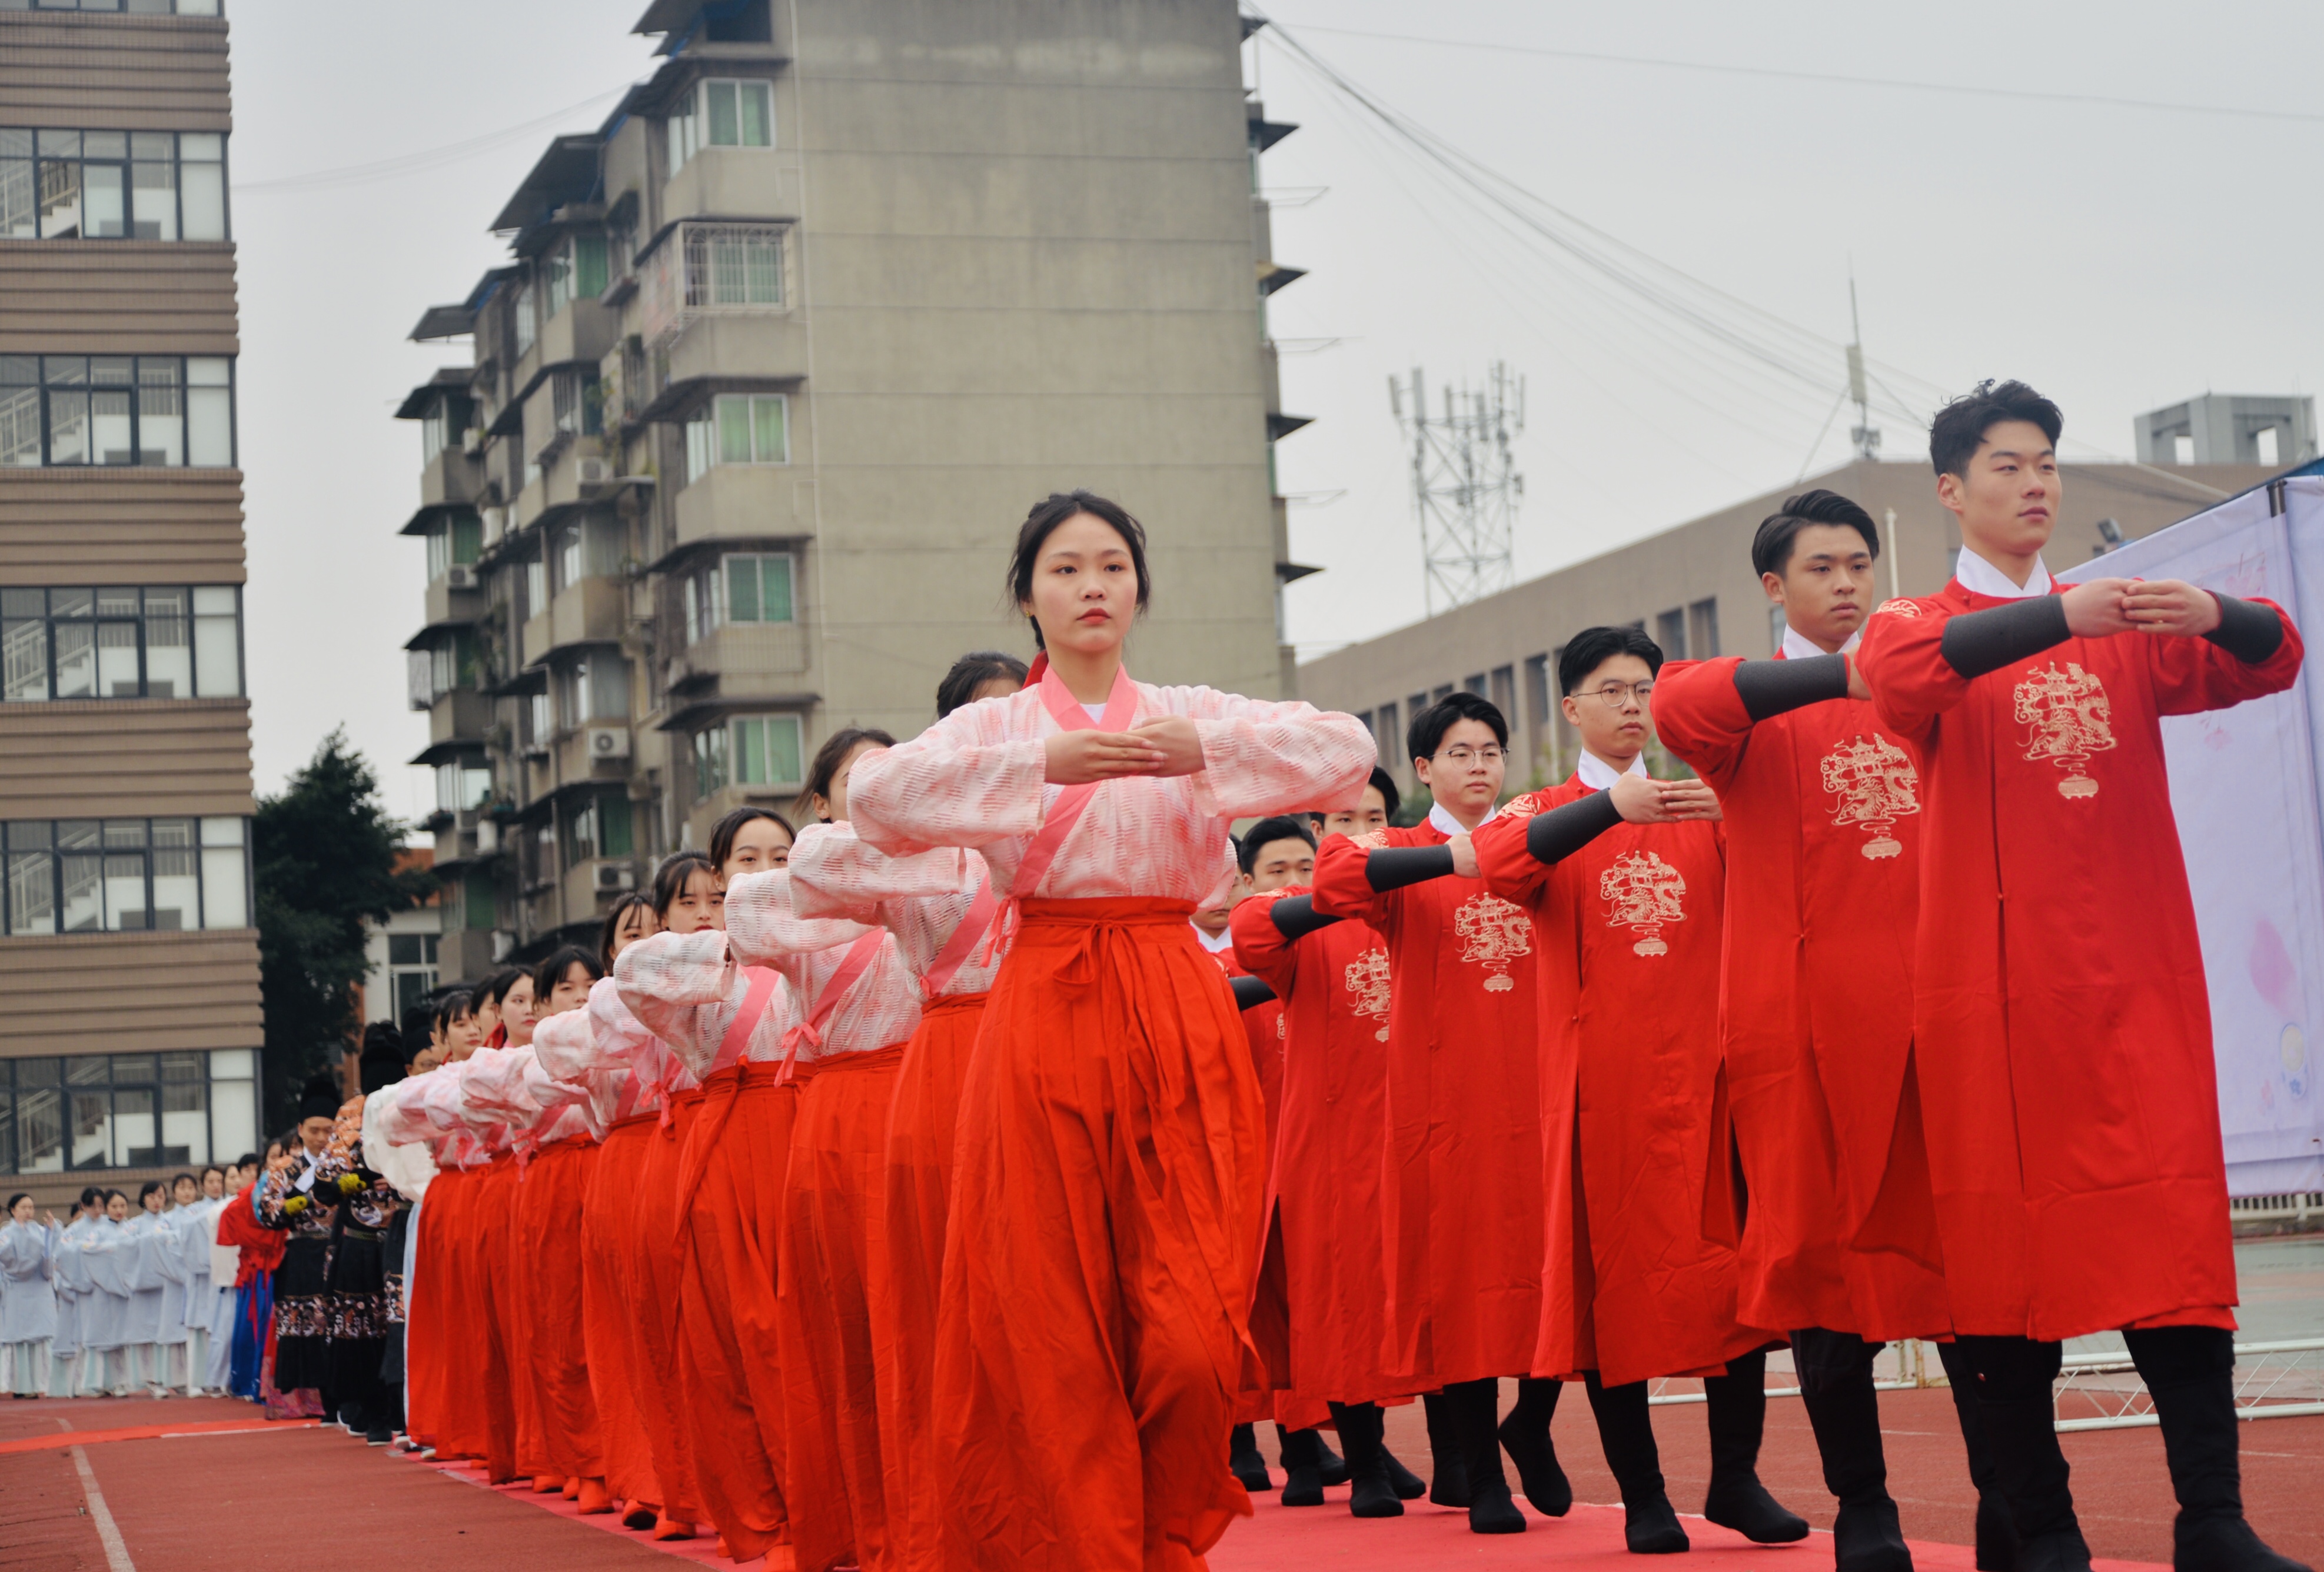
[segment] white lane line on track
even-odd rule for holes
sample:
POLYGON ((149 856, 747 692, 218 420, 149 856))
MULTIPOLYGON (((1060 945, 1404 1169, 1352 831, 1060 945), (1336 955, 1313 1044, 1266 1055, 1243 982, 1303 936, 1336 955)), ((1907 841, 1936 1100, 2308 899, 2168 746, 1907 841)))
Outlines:
POLYGON ((135 1572, 135 1567, 96 1478, 84 1447, 73 1446, 70 1452, 81 1482, 89 1512, 104 1547, 109 1572, 135 1572))

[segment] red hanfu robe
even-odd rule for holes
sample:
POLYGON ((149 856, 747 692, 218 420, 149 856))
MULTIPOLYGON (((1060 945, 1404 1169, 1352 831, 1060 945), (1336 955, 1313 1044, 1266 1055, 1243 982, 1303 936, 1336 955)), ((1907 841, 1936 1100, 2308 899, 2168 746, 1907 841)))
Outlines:
POLYGON ((1917 777, 1903 747, 1882 729, 1869 702, 1835 697, 1754 722, 1735 687, 1736 657, 1665 665, 1653 694, 1655 732, 1720 795, 1728 843, 1720 1029, 1731 1115, 1748 1194, 1739 1257, 1738 1318, 1756 1327, 1849 1331, 1877 1343, 1950 1330, 1911 1059, 1914 921, 1917 907, 1921 812, 1917 777), (1853 1245, 1878 1200, 1884 1234, 1919 1241, 1908 1254, 1853 1245))
POLYGON ((1714 822, 1617 825, 1554 867, 1536 860, 1526 847, 1530 815, 1589 795, 1578 778, 1516 800, 1474 837, 1486 887, 1528 913, 1537 955, 1540 1147, 1545 1221, 1541 1303, 1532 1373, 1561 1377, 1596 1368, 1609 1386, 1668 1374, 1717 1373, 1727 1360, 1768 1343, 1768 1334, 1738 1323, 1729 1134, 1720 1080, 1717 1023, 1724 870, 1723 833, 1714 822))
POLYGON ((1951 582, 1932 598, 1887 601, 1871 616, 1858 660, 1882 720, 1914 750, 1925 806, 1915 992, 1916 1062, 1951 1312, 1960 1332, 2054 1340, 2131 1325, 2195 1324, 2231 1328, 2236 1296, 2209 1009, 2198 933, 2170 799, 2159 718, 2226 707, 2289 687, 2299 673, 2302 644, 2286 617, 2282 642, 2268 661, 2248 666, 2205 639, 2134 633, 2071 639, 1972 680, 1961 678, 1940 650, 1949 618, 2009 603, 1951 582))
POLYGON ((1381 935, 1361 922, 1340 922, 1292 941, 1284 938, 1268 913, 1275 900, 1306 891, 1296 886, 1239 904, 1231 920, 1238 961, 1277 992, 1285 1026, 1281 1095, 1269 1188, 1270 1258, 1280 1251, 1289 1328, 1287 1394, 1303 1409, 1331 1401, 1357 1403, 1401 1396, 1416 1389, 1382 1368, 1386 1322, 1381 1231, 1381 1151, 1385 1133, 1391 985, 1388 947, 1381 935))
POLYGON ((1387 941, 1393 984, 1386 1083, 1386 1135, 1381 1196, 1388 1339, 1381 1364, 1407 1390, 1530 1372, 1541 1308, 1542 1181, 1536 1061, 1536 988, 1532 935, 1521 912, 1471 879, 1443 877, 1380 894, 1370 887, 1364 869, 1373 848, 1444 846, 1452 837, 1431 822, 1416 826, 1326 838, 1319 853, 1313 903, 1319 913, 1368 923, 1387 941))

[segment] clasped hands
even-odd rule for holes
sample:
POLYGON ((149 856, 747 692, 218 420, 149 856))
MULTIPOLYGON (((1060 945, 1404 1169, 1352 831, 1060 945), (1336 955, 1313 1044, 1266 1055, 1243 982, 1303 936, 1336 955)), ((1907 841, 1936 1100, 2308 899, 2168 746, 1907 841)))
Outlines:
POLYGON ((1092 784, 1120 777, 1177 777, 1196 774, 1204 768, 1202 743, 1194 722, 1183 716, 1167 716, 1149 721, 1120 733, 1089 730, 1059 732, 1047 740, 1046 782, 1064 786, 1092 784))
POLYGON ((2122 578, 2101 578, 2071 586, 2061 596, 2069 631, 2077 637, 2092 638, 2133 631, 2192 637, 2206 635, 2218 627, 2222 618, 2218 601, 2211 593, 2180 580, 2144 581, 2122 578))

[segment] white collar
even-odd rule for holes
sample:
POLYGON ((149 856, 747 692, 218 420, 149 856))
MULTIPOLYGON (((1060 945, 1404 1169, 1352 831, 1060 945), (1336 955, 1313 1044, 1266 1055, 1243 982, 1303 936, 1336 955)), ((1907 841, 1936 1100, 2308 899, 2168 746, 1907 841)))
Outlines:
POLYGON ((2049 594, 2053 584, 2045 565, 2038 554, 2026 584, 2022 588, 2011 582, 1997 567, 1964 546, 1957 560, 1954 577, 1965 591, 1988 597, 2016 600, 2049 594))
POLYGON ((1644 776, 1648 773, 1644 763, 1643 752, 1634 758, 1627 770, 1618 771, 1609 764, 1584 749, 1580 754, 1576 768, 1576 777, 1584 786, 1595 790, 1604 790, 1611 787, 1622 774, 1644 776))
MULTIPOLYGON (((1440 804, 1433 803, 1426 823, 1449 838, 1471 833, 1440 804)), ((1479 828, 1498 815, 1499 804, 1480 822, 1479 828)))
POLYGON ((1205 951, 1213 954, 1224 952, 1232 949, 1234 942, 1231 927, 1214 938, 1199 926, 1189 923, 1198 941, 1205 951))
POLYGON ((1081 707, 1085 711, 1093 722, 1102 722, 1107 707, 1104 702, 1094 703, 1083 703, 1081 707))
MULTIPOLYGON (((1782 656, 1787 659, 1807 659, 1821 657, 1828 653, 1787 624, 1784 630, 1781 646, 1782 656)), ((1862 629, 1860 628, 1844 643, 1838 654, 1851 654, 1855 652, 1862 639, 1862 629)))

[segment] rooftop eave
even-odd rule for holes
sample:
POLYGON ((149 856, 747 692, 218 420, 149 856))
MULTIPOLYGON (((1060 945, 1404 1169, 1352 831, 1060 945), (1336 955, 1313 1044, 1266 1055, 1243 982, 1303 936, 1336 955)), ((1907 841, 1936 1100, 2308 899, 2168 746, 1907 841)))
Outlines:
POLYGON ((720 375, 688 378, 671 383, 624 424, 631 426, 678 419, 708 399, 721 393, 787 391, 796 390, 806 380, 800 375, 778 376, 720 375))
POLYGON ((1312 423, 1315 418, 1269 410, 1267 415, 1268 436, 1270 441, 1279 440, 1312 423))
POLYGON ((1253 151, 1263 152, 1299 128, 1296 124, 1271 122, 1261 118, 1252 118, 1248 123, 1249 135, 1253 151))
POLYGON ((466 304, 432 306, 427 309, 409 336, 411 342, 432 342, 472 335, 475 326, 476 312, 466 304))
POLYGON ((420 506, 399 530, 399 536, 423 537, 432 532, 430 527, 440 519, 463 515, 475 515, 477 510, 474 505, 464 503, 433 503, 420 506))
POLYGON ((823 702, 819 693, 802 692, 787 694, 726 696, 714 694, 674 703, 654 728, 666 733, 687 729, 700 721, 741 712, 766 710, 808 710, 823 702))
MULTIPOLYGON (((431 744, 411 758, 408 763, 413 766, 429 767, 470 759, 480 759, 487 753, 487 745, 481 740, 453 740, 431 744)), ((435 865, 439 868, 449 865, 451 859, 435 865)))
POLYGON ((1305 565, 1291 562, 1278 562, 1274 565, 1279 584, 1288 584, 1324 570, 1320 565, 1305 565))
POLYGON ((1259 291, 1263 296, 1270 296, 1284 287, 1306 275, 1307 270, 1261 259, 1256 264, 1259 291))
POLYGON ((395 412, 395 418, 401 419, 424 418, 447 391, 456 391, 465 395, 469 385, 471 367, 447 367, 438 369, 430 381, 413 389, 395 412))
POLYGON ((586 201, 595 195, 600 180, 599 156, 604 139, 596 133, 565 133, 555 137, 490 226, 495 234, 522 229, 561 207, 586 201))

